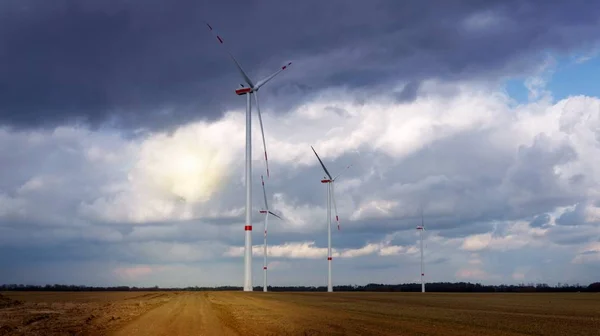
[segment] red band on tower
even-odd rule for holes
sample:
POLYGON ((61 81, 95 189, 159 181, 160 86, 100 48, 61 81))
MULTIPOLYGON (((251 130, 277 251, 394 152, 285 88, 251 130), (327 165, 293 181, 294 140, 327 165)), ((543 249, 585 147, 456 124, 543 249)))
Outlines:
POLYGON ((245 231, 252 231, 252 226, 251 225, 247 225, 246 227, 245 225, 245 231))
POLYGON ((332 257, 328 257, 327 260, 332 260, 332 257))

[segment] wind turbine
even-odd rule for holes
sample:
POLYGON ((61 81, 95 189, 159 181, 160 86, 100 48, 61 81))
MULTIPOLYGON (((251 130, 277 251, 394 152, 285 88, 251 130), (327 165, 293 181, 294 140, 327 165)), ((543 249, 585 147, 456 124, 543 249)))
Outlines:
MULTIPOLYGON (((327 215, 328 237, 328 286, 327 291, 332 293, 332 271, 331 264, 332 260, 331 245, 331 204, 333 200, 335 214, 338 230, 340 230, 340 226, 339 217, 337 211, 337 207, 334 194, 334 183, 337 178, 342 174, 340 173, 334 179, 330 174, 315 150, 311 145, 311 148, 316 156, 326 175, 322 181, 321 179, 321 183, 328 184, 327 191, 327 215)), ((351 167, 351 164, 344 169, 345 170, 351 167)))
MULTIPOLYGON (((252 244, 251 240, 252 222, 252 215, 251 210, 252 206, 251 193, 252 177, 251 156, 251 99, 250 95, 254 95, 262 137, 267 176, 269 178, 269 173, 267 152, 262 120, 257 92, 264 85, 289 66, 291 61, 272 74, 261 80, 255 83, 248 76, 239 63, 229 51, 225 48, 226 52, 234 62, 244 81, 249 86, 245 88, 244 84, 240 84, 242 88, 234 91, 238 95, 246 95, 246 154, 245 171, 246 193, 245 226, 245 253, 244 262, 245 266, 244 279, 244 291, 252 291, 252 244)), ((219 35, 215 35, 220 44, 224 46, 224 41, 219 35)), ((213 32, 212 26, 207 23, 208 28, 213 32)))
POLYGON ((263 176, 261 174, 261 179, 264 198, 264 203, 265 207, 264 210, 260 210, 260 213, 265 215, 264 228, 264 250, 263 252, 264 256, 263 273, 264 271, 263 286, 263 291, 267 293, 267 236, 268 222, 269 214, 283 220, 281 217, 269 210, 268 205, 265 187, 263 176))
POLYGON ((424 273, 424 269, 423 248, 423 233, 425 230, 423 215, 423 212, 421 208, 421 217, 422 221, 421 225, 416 227, 416 228, 419 232, 420 236, 420 244, 421 264, 421 288, 423 293, 425 292, 424 273))

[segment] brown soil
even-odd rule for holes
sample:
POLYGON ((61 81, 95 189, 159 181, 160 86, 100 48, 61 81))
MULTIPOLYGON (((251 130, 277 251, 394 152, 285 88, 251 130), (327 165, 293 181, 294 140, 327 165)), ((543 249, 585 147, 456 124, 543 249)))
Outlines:
POLYGON ((5 293, 8 299, 23 301, 23 303, 0 309, 0 335, 451 335, 600 335, 600 294, 471 294, 397 293, 276 293, 202 292, 96 293, 5 293))
POLYGON ((0 309, 2 308, 6 308, 16 306, 22 303, 21 301, 12 299, 1 294, 0 295, 0 309))
POLYGON ((0 335, 106 335, 112 327, 125 323, 144 313, 169 301, 177 293, 151 292, 122 293, 112 292, 62 293, 48 292, 8 292, 3 295, 14 300, 22 301, 22 304, 0 309, 0 335))

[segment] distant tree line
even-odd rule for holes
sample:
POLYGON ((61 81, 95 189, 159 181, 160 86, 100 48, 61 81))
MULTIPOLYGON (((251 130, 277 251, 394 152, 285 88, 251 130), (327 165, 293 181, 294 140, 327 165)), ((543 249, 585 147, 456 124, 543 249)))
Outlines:
MULTIPOLYGON (((515 285, 484 285, 477 283, 459 282, 455 283, 447 282, 439 282, 435 283, 426 283, 427 292, 480 293, 489 293, 493 292, 512 293, 526 292, 530 293, 541 292, 547 293, 566 292, 600 292, 600 281, 588 285, 572 284, 558 284, 553 286, 543 283, 536 284, 532 283, 515 285)), ((157 286, 151 287, 131 287, 127 286, 105 287, 53 284, 43 285, 4 284, 0 286, 0 291, 64 291, 68 292, 87 291, 241 291, 243 287, 231 286, 207 287, 163 288, 157 286)), ((370 284, 361 286, 357 285, 350 285, 334 286, 334 291, 351 292, 421 292, 421 285, 417 283, 407 284, 370 284)), ((326 286, 268 286, 269 290, 275 292, 326 292, 326 286)), ((262 287, 256 286, 254 291, 262 291, 262 287)))

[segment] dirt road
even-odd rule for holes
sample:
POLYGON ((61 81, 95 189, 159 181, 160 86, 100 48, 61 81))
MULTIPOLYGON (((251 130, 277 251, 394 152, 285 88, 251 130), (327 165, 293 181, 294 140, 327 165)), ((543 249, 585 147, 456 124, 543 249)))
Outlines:
POLYGON ((225 321, 219 319, 210 302, 208 297, 208 293, 185 293, 178 296, 167 303, 141 316, 113 334, 116 336, 153 335, 238 335, 233 331, 226 325, 225 321))

